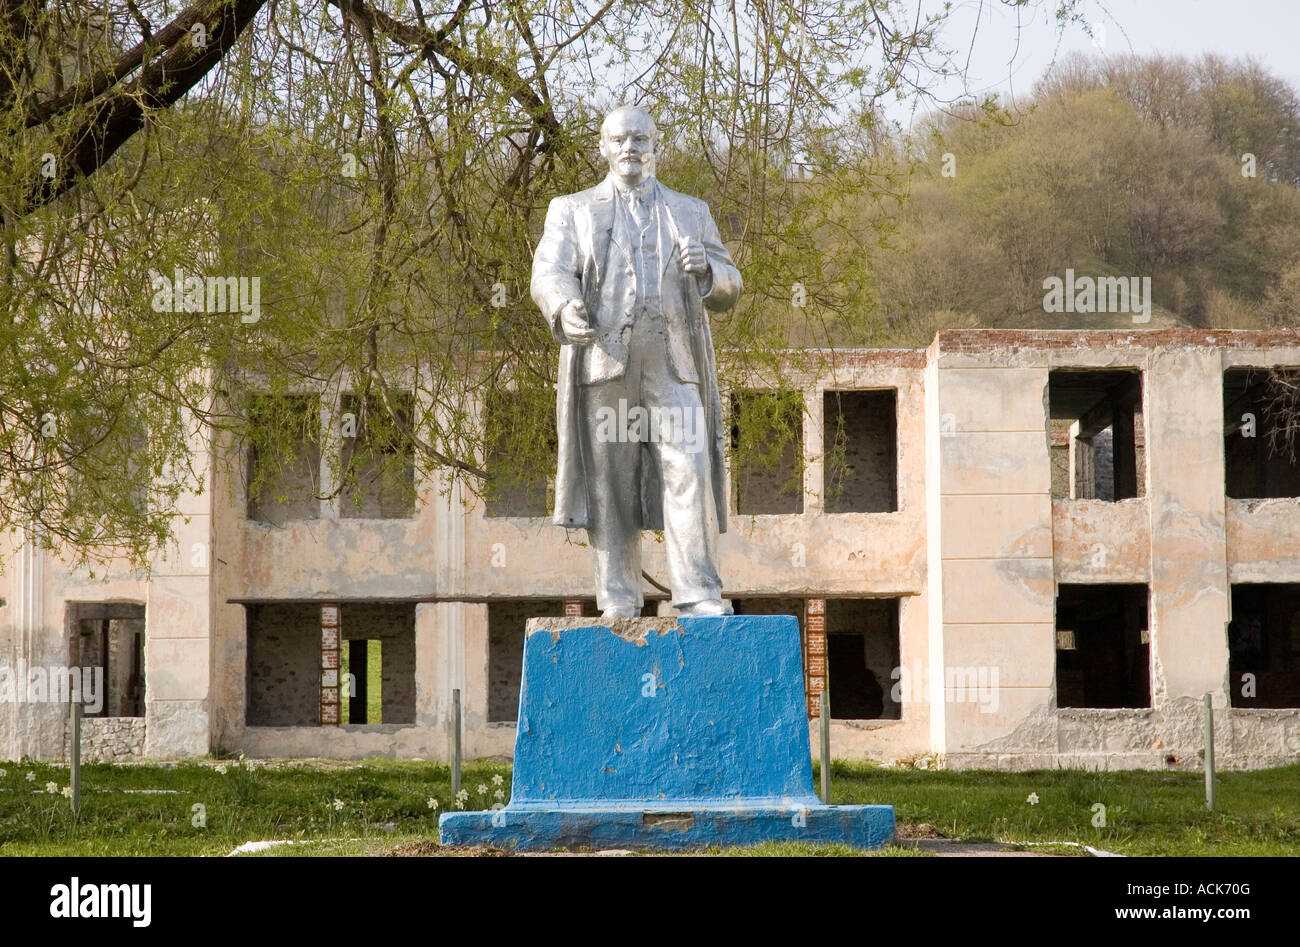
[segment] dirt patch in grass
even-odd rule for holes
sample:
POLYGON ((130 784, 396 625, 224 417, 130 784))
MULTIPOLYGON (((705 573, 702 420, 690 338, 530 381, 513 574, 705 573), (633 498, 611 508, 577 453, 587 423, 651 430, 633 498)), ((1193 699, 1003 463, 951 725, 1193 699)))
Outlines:
POLYGON ((469 857, 507 857, 515 854, 507 850, 489 846, 444 846, 432 840, 419 840, 402 844, 386 850, 382 854, 387 857, 446 857, 450 856, 469 857))
POLYGON ((901 839, 940 839, 945 837, 932 823, 900 823, 896 825, 896 838, 901 839))

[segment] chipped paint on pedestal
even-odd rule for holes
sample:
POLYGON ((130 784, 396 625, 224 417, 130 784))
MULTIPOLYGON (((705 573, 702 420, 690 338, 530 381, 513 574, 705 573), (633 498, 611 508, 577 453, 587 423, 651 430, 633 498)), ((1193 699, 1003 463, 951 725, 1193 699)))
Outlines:
POLYGON ((491 842, 521 848, 618 844, 676 848, 747 843, 771 839, 845 842, 863 847, 877 847, 893 836, 892 806, 823 806, 813 792, 798 624, 791 615, 670 619, 533 619, 526 639, 511 802, 496 812, 446 813, 439 820, 443 843, 491 842))

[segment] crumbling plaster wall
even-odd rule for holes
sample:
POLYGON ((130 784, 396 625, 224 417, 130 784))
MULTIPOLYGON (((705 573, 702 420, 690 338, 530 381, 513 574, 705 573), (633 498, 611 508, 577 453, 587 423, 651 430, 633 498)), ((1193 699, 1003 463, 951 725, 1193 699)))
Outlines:
MULTIPOLYGON (((1226 501, 1222 497, 1221 371, 1228 366, 1300 365, 1300 343, 1249 333, 1182 332, 944 332, 927 351, 838 353, 830 366, 793 379, 806 390, 804 515, 732 517, 721 547, 728 595, 900 597, 900 663, 908 667, 998 667, 997 711, 949 693, 933 706, 917 687, 900 720, 834 724, 835 755, 887 759, 937 752, 955 766, 1194 766, 1200 738, 1200 692, 1215 694, 1223 766, 1264 766, 1300 755, 1300 712, 1226 709, 1228 583, 1300 581, 1300 500, 1226 501), (1124 502, 1050 500, 1045 402, 1048 371, 1062 367, 1140 368, 1144 375, 1149 495, 1124 502), (1153 708, 1140 710, 1054 709, 1054 591, 1057 582, 1151 582, 1153 708), (892 387, 898 390, 898 510, 892 513, 822 514, 823 392, 829 388, 892 387)), ((38 603, 25 599, 20 554, 0 578, 0 660, 65 661, 64 601, 137 601, 148 606, 145 755, 180 756, 214 749, 255 755, 448 757, 452 690, 461 690, 467 757, 510 755, 514 724, 488 722, 488 598, 590 596, 590 555, 582 532, 567 536, 545 518, 488 518, 460 486, 440 479, 416 484, 422 495, 416 516, 398 520, 340 520, 336 501, 323 501, 320 519, 273 527, 246 521, 240 476, 212 471, 212 493, 184 498, 178 542, 156 565, 151 583, 121 568, 77 573, 58 561, 31 560, 44 574, 38 603), (417 599, 451 595, 479 600, 416 605, 416 724, 372 727, 245 727, 246 657, 243 600, 417 599)), ((64 753, 65 707, 0 705, 0 756, 60 757, 64 753)), ((646 537, 646 570, 663 575, 662 548, 646 537)))
MULTIPOLYGON (((323 756, 345 758, 372 756, 443 757, 449 752, 442 707, 434 692, 442 692, 446 675, 438 660, 431 606, 416 604, 414 655, 399 648, 414 665, 415 693, 398 695, 404 707, 415 705, 414 723, 324 727, 304 721, 301 726, 248 726, 245 716, 249 670, 245 601, 308 603, 309 611, 326 602, 393 601, 415 602, 432 597, 438 573, 435 534, 448 518, 437 513, 447 502, 437 495, 441 483, 416 477, 417 509, 412 517, 371 519, 341 516, 340 498, 320 500, 318 517, 276 526, 248 519, 243 468, 229 438, 224 438, 213 473, 214 545, 221 551, 212 583, 214 647, 212 746, 216 752, 263 756, 323 756)), ((332 493, 335 460, 327 442, 321 458, 322 494, 332 493)), ((322 430, 332 430, 336 420, 330 404, 322 403, 322 430)))
MULTIPOLYGON (((1015 370, 1040 372, 1043 386, 1049 369, 1139 367, 1144 373, 1148 496, 1126 501, 1055 501, 1050 514, 1052 582, 1151 583, 1151 709, 1055 709, 1051 688, 973 725, 949 714, 947 761, 950 766, 1019 769, 1068 765, 1104 768, 1198 768, 1202 738, 1202 694, 1210 692, 1216 709, 1216 753, 1224 768, 1254 768, 1294 761, 1300 752, 1300 710, 1231 710, 1227 705, 1229 581, 1297 581, 1300 568, 1291 550, 1300 530, 1300 505, 1293 501, 1225 501, 1223 489, 1222 371, 1232 365, 1300 364, 1295 340, 1287 351, 1274 344, 1249 345, 1251 333, 1217 333, 1208 340, 1177 332, 1163 344, 1153 335, 1118 333, 1060 333, 1000 333, 976 341, 966 333, 942 334, 931 351, 939 356, 940 400, 949 403, 971 400, 974 392, 949 383, 966 379, 947 370, 1004 367, 990 378, 1011 386, 1015 370), (942 351, 947 334, 956 352, 942 351)), ((1025 625, 1008 617, 987 628, 981 650, 991 656, 1002 653, 1025 669, 1037 664, 1049 682, 1054 674, 1054 644, 1045 625, 1020 647, 1025 625)), ((1004 583, 1004 591, 1020 596, 1018 608, 1053 619, 1046 585, 1004 583)), ((985 468, 972 477, 989 484, 990 464, 958 442, 954 460, 940 466, 968 483, 968 467, 985 468)), ((1016 385, 1003 395, 984 396, 983 405, 1021 392, 1025 428, 1045 430, 1046 411, 1033 423, 1031 397, 1016 385)), ((1023 543, 1043 527, 1007 522, 1002 540, 1023 543)), ((954 661, 948 604, 968 605, 945 591, 945 661, 954 661)), ((988 600, 975 611, 1011 611, 1017 607, 988 600)), ((943 543, 952 529, 967 531, 959 521, 944 520, 943 543)), ((1009 577, 1016 571, 1005 561, 999 569, 1009 577)))
MULTIPOLYGON (((8 603, 0 612, 0 665, 62 667, 70 661, 65 605, 70 602, 126 602, 145 606, 145 706, 142 752, 146 757, 173 758, 205 754, 209 746, 208 693, 210 670, 209 594, 212 557, 210 495, 193 488, 179 496, 174 541, 152 557, 148 576, 121 558, 75 567, 70 556, 33 548, 20 533, 0 537, 5 546, 0 591, 8 603)), ((0 703, 0 759, 32 758, 49 760, 64 759, 67 707, 46 703, 0 703)), ((209 461, 205 442, 193 434, 194 469, 203 471, 209 461)), ((134 740, 142 725, 130 724, 118 728, 134 740)))
POLYGON ((941 337, 928 350, 936 392, 931 443, 938 454, 935 489, 940 518, 930 532, 940 574, 929 584, 930 607, 937 612, 930 634, 937 636, 934 666, 944 669, 933 699, 942 694, 942 721, 934 748, 952 762, 1013 728, 1036 708, 1050 703, 1054 668, 1054 594, 1052 560, 1051 472, 1046 405, 1048 367, 1045 361, 1014 350, 1009 359, 945 351, 941 337), (947 684, 960 668, 997 682, 985 695, 947 684))

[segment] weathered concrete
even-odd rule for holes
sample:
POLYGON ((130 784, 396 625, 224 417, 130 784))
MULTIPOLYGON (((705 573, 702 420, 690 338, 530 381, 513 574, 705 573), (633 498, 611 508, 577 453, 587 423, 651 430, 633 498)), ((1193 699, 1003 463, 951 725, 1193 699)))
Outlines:
POLYGON ((960 333, 941 333, 931 350, 939 365, 940 402, 961 406, 964 429, 976 429, 971 412, 995 404, 1003 416, 996 424, 1043 431, 1048 421, 1029 394, 1050 370, 1066 368, 1141 368, 1145 401, 1146 496, 1116 502, 1056 499, 1048 516, 1004 517, 1004 528, 958 516, 947 494, 956 489, 1038 496, 1039 483, 1023 480, 1008 456, 992 459, 961 444, 942 472, 944 555, 977 556, 980 550, 949 532, 992 544, 1002 537, 994 571, 944 564, 945 663, 960 664, 983 652, 1002 673, 997 713, 987 714, 969 703, 947 707, 947 765, 1019 769, 1063 765, 1108 768, 1199 768, 1201 694, 1212 693, 1217 709, 1216 746, 1221 767, 1266 766, 1297 758, 1287 742, 1300 727, 1300 711, 1245 711, 1226 707, 1228 581, 1296 581, 1296 561, 1288 552, 1300 530, 1300 509, 1294 500, 1225 501, 1222 428, 1223 369, 1230 365, 1294 364, 1277 349, 1286 344, 1295 360, 1296 333, 960 333), (1052 582, 1150 584, 1151 709, 1056 709, 1054 703, 1051 589, 1035 584, 1027 567, 1013 568, 1014 555, 1030 558, 1044 547, 1031 541, 1036 523, 1052 530, 1049 572, 1052 582), (1001 590, 951 594, 947 588, 950 571, 953 580, 1001 590), (970 614, 1002 618, 1003 625, 957 624, 970 614), (1022 402, 989 392, 1000 383, 1017 386, 1022 402))
MULTIPOLYGON (((835 756, 887 760, 933 755, 953 766, 1196 767, 1201 695, 1215 695, 1222 767, 1253 767, 1300 758, 1300 710, 1231 709, 1226 626, 1234 583, 1300 583, 1300 499, 1224 499, 1223 371, 1300 364, 1300 332, 967 330, 940 333, 927 349, 792 353, 788 382, 804 390, 802 514, 732 516, 720 547, 726 596, 737 599, 898 599, 899 662, 908 685, 898 720, 835 720, 832 729, 835 756), (1138 371, 1143 391, 1141 497, 1111 501, 1053 498, 1047 400, 1052 371, 1138 371), (1151 707, 1134 709, 1057 708, 1055 592, 1065 583, 1148 585, 1151 707), (894 390, 896 511, 828 513, 826 501, 827 391, 894 390)), ((177 541, 144 577, 114 562, 81 571, 13 536, 2 537, 0 664, 68 662, 67 604, 129 602, 146 607, 146 755, 175 756, 219 750, 256 756, 449 756, 452 691, 461 690, 466 756, 510 756, 516 739, 510 666, 526 610, 591 596, 589 553, 582 534, 568 536, 541 517, 489 517, 462 484, 441 477, 415 482, 421 503, 408 518, 345 517, 337 500, 320 501, 308 517, 278 527, 248 519, 241 461, 221 442, 201 464, 212 490, 183 496, 177 541), (358 727, 250 726, 250 657, 246 603, 328 602, 414 602, 412 723, 358 727), (515 614, 508 628, 488 621, 492 607, 515 614)), ((0 702, 0 757, 62 757, 66 707, 0 702)), ((883 425, 857 425, 859 457, 884 457, 883 425)), ((643 547, 647 572, 663 577, 662 547, 649 535, 643 547)), ((326 494, 334 487, 329 439, 322 449, 319 485, 326 494)), ((322 430, 331 431, 338 405, 322 399, 322 430)), ((761 389, 765 379, 727 375, 735 388, 761 389)))

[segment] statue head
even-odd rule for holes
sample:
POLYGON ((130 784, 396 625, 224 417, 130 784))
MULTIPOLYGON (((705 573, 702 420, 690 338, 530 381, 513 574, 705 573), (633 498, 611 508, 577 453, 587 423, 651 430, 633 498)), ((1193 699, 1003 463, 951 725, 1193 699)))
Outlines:
POLYGON ((657 136, 657 128, 649 112, 638 106, 621 106, 608 113, 601 125, 600 155, 608 162, 611 172, 624 186, 635 186, 654 173, 654 148, 657 136))

